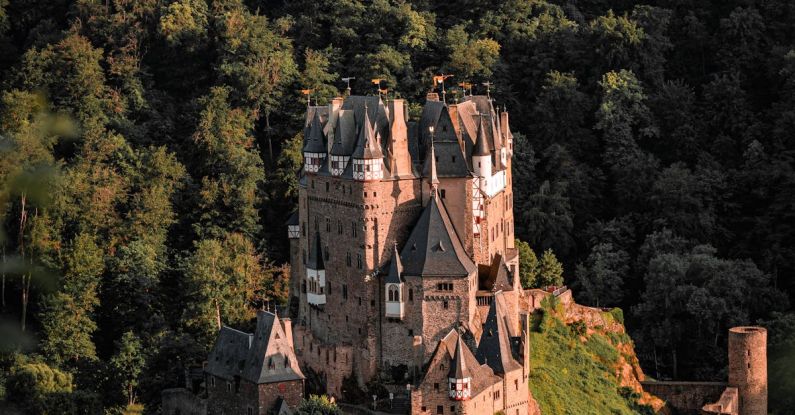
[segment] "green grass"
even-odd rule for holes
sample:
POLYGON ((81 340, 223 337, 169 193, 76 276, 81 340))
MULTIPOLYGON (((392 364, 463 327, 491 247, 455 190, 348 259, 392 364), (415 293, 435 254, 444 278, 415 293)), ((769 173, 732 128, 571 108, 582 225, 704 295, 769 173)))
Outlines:
POLYGON ((637 395, 629 393, 621 388, 615 376, 615 367, 620 355, 608 336, 596 333, 583 341, 582 329, 575 325, 567 326, 558 318, 554 316, 554 304, 544 310, 543 316, 536 319, 536 330, 530 337, 531 358, 530 388, 534 397, 538 402, 544 415, 568 414, 577 415, 583 414, 634 415, 646 410, 637 405, 637 395))

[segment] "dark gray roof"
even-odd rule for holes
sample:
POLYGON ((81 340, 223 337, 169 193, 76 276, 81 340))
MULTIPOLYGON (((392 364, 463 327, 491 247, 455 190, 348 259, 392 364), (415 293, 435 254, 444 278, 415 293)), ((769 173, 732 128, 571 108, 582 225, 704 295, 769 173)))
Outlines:
POLYGON ((435 142, 435 155, 438 160, 437 167, 437 173, 438 177, 470 177, 473 175, 470 171, 465 157, 458 142, 435 142))
POLYGON ((356 131, 356 125, 353 110, 339 110, 339 119, 334 130, 333 142, 330 154, 340 156, 347 156, 351 155, 357 138, 356 131))
POLYGON ((476 143, 473 149, 473 156, 487 156, 491 154, 488 143, 488 140, 486 136, 486 129, 483 121, 483 117, 481 114, 478 125, 478 129, 476 143))
POLYGON ((396 243, 393 248, 393 252, 390 264, 385 283, 391 283, 398 284, 403 282, 402 275, 403 271, 403 267, 400 260, 400 256, 397 247, 396 243))
POLYGON ((233 381, 236 376, 257 384, 295 380, 299 380, 304 378, 298 365, 293 348, 276 315, 268 312, 260 311, 257 315, 257 326, 254 334, 245 333, 225 326, 221 327, 215 344, 210 353, 205 371, 212 375, 233 381))
POLYGON ((353 152, 352 157, 360 159, 374 159, 383 158, 383 153, 380 145, 376 137, 376 133, 369 119, 368 111, 364 111, 364 119, 360 128, 357 141, 353 152))
POLYGON ((295 210, 290 215, 285 223, 287 225, 298 225, 299 223, 298 212, 299 211, 295 210))
POLYGON ((401 259, 404 269, 404 275, 421 276, 465 276, 472 272, 476 271, 476 266, 466 253, 452 225, 446 210, 436 194, 434 193, 425 207, 413 229, 401 253, 401 259))
POLYGON ((311 122, 305 134, 303 152, 323 153, 327 153, 327 145, 323 131, 323 127, 320 119, 320 115, 319 111, 315 111, 311 122))
POLYGON ((309 257, 306 265, 308 269, 319 270, 324 270, 324 261, 322 248, 320 236, 320 233, 316 231, 314 240, 310 249, 309 257))
POLYGON ((501 375, 521 367, 518 362, 514 359, 511 346, 510 335, 508 331, 508 325, 506 321, 505 310, 502 309, 502 292, 497 292, 495 294, 483 327, 483 331, 477 351, 476 358, 481 364, 486 364, 492 368, 494 372, 501 375))
POLYGON ((250 346, 254 336, 225 326, 221 326, 215 344, 208 357, 208 362, 205 370, 209 373, 215 376, 230 380, 239 375, 245 366, 250 346))
POLYGON ((491 265, 479 265, 479 290, 509 291, 513 290, 513 280, 502 255, 496 254, 493 259, 491 265))

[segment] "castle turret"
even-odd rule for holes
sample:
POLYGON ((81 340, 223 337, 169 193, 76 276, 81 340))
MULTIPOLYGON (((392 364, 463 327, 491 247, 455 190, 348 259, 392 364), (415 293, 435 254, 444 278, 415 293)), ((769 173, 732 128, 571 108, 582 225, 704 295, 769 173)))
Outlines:
POLYGON ((453 400, 467 400, 471 398, 471 385, 472 375, 470 370, 466 363, 464 352, 464 345, 459 334, 457 341, 455 352, 448 376, 449 390, 449 397, 453 400))
POLYGON ((379 180, 383 178, 383 154, 372 124, 369 118, 367 105, 364 106, 364 119, 359 134, 356 146, 352 156, 353 160, 353 178, 357 180, 379 180))
POLYGON ((767 415, 768 388, 767 383, 767 362, 766 349, 767 333, 765 328, 759 327, 736 327, 729 330, 728 350, 729 354, 729 386, 738 388, 739 394, 740 408, 739 413, 743 415, 767 415))
POLYGON ((319 111, 316 109, 308 129, 305 133, 305 137, 303 150, 304 158, 304 168, 307 173, 317 173, 324 161, 327 155, 327 145, 320 118, 319 111))
POLYGON ((314 242, 310 250, 309 258, 306 265, 307 279, 307 300, 310 304, 317 305, 325 304, 326 300, 325 295, 325 288, 326 284, 325 275, 325 266, 320 236, 320 232, 315 232, 314 242))
POLYGON ((404 282, 402 276, 403 269, 397 247, 395 242, 393 249, 392 257, 390 263, 389 271, 385 280, 385 295, 386 301, 385 316, 391 318, 397 318, 402 319, 404 315, 404 294, 403 296, 404 282))
POLYGON ((490 178, 492 174, 491 151, 490 152, 482 115, 480 115, 476 142, 472 154, 472 158, 473 170, 476 175, 482 178, 490 178))

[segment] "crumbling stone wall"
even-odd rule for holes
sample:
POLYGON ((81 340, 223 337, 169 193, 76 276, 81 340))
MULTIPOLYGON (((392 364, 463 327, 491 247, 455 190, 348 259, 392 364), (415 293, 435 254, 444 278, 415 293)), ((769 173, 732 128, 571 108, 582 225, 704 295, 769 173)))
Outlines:
POLYGON ((723 382, 689 382, 667 381, 645 381, 640 383, 646 392, 658 397, 665 401, 666 406, 677 411, 676 413, 683 415, 699 415, 705 402, 716 402, 720 397, 727 384, 723 382))
POLYGON ((702 408, 702 415, 740 415, 739 408, 739 398, 738 389, 733 387, 728 387, 723 392, 718 402, 707 404, 702 408))

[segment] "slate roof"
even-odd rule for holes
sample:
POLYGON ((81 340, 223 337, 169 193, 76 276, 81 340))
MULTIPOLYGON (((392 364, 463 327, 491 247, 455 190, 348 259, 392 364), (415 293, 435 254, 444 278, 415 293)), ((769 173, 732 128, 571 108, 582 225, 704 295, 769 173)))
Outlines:
POLYGON ((340 156, 348 156, 352 154, 356 140, 356 126, 354 118, 354 111, 350 110, 341 110, 337 113, 339 118, 334 132, 333 142, 330 154, 340 156))
POLYGON ((290 215, 285 223, 285 225, 298 225, 299 223, 298 210, 294 210, 290 215))
POLYGON ((401 259, 404 269, 404 275, 421 276, 465 276, 477 270, 476 266, 466 253, 454 229, 447 212, 435 192, 429 202, 424 208, 407 241, 401 252, 401 259))
POLYGON ((504 257, 500 254, 496 254, 493 259, 491 265, 479 265, 479 290, 509 291, 513 290, 513 281, 509 270, 504 261, 504 257))
POLYGON ((381 146, 377 140, 376 133, 370 120, 366 106, 364 112, 363 110, 364 119, 360 128, 359 133, 353 153, 352 157, 360 159, 374 159, 383 158, 383 154, 381 146))
POLYGON ((493 369, 495 373, 501 375, 516 369, 521 369, 520 365, 514 358, 512 350, 510 336, 504 308, 502 302, 502 292, 495 293, 495 294, 483 327, 483 331, 477 351, 476 357, 479 362, 487 365, 493 369))
POLYGON ((257 326, 254 334, 245 333, 228 327, 222 326, 215 344, 210 353, 205 371, 212 375, 226 379, 231 380, 238 376, 242 379, 259 384, 304 379, 292 347, 276 315, 268 312, 260 311, 257 315, 257 326))
POLYGON ((465 351, 466 347, 463 342, 461 336, 459 335, 456 342, 456 347, 454 356, 450 366, 450 370, 448 376, 450 378, 460 379, 471 378, 472 374, 467 363, 467 359, 465 355, 465 351))
POLYGON ((399 284, 403 282, 402 274, 404 269, 400 260, 400 256, 397 248, 397 244, 394 244, 392 258, 391 257, 389 268, 385 282, 386 284, 390 283, 399 284))
POLYGON ((315 111, 308 129, 305 133, 303 152, 326 153, 327 151, 327 145, 320 117, 319 111, 315 111))
POLYGON ((486 136, 486 129, 483 122, 483 118, 482 114, 479 118, 477 137, 476 143, 473 150, 473 156, 487 156, 491 154, 488 143, 488 140, 486 136))
POLYGON ((459 342, 465 334, 461 334, 457 330, 453 329, 439 342, 434 356, 439 353, 445 353, 452 360, 454 360, 457 352, 459 343, 463 346, 460 350, 463 357, 462 361, 471 373, 471 380, 470 384, 472 396, 476 396, 486 389, 501 381, 501 380, 488 365, 479 363, 472 351, 463 341, 459 342))
POLYGON ((316 231, 314 241, 310 249, 309 257, 307 263, 306 267, 309 269, 318 270, 324 270, 324 261, 322 248, 320 236, 320 233, 316 231))

